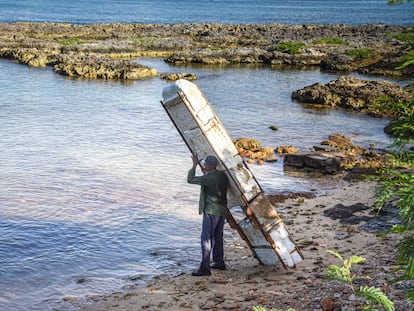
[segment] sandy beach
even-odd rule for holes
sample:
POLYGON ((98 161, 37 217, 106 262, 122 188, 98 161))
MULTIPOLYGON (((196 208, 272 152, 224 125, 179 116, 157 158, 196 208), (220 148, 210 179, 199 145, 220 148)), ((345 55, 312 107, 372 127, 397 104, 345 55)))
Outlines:
POLYGON ((333 250, 346 258, 356 255, 366 258, 365 263, 354 266, 353 271, 358 275, 370 276, 370 279, 357 284, 379 287, 394 302, 395 310, 404 311, 412 310, 404 300, 403 284, 392 283, 393 276, 390 272, 395 266, 395 249, 399 238, 393 234, 382 238, 367 228, 373 228, 372 224, 384 223, 396 220, 384 214, 380 217, 372 211, 375 200, 376 183, 372 182, 351 182, 341 181, 339 185, 314 198, 295 197, 275 204, 293 238, 300 247, 305 259, 294 269, 287 270, 280 266, 269 266, 259 265, 244 241, 239 238, 238 234, 226 225, 225 232, 225 255, 227 271, 212 271, 212 276, 192 277, 190 271, 177 276, 160 276, 152 280, 145 286, 121 293, 114 293, 110 295, 89 297, 87 304, 81 307, 82 311, 125 310, 251 310, 255 306, 281 309, 294 308, 301 311, 322 310, 359 310, 360 301, 346 285, 324 279, 325 269, 332 264, 340 265, 340 261, 326 250, 333 250), (353 208, 357 210, 353 214, 348 212, 353 208), (333 206, 338 209, 332 211, 333 206))

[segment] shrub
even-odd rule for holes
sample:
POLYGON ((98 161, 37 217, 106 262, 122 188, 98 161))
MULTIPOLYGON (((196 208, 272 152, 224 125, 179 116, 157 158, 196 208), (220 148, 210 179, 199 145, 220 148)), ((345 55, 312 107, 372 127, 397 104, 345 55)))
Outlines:
MULTIPOLYGON (((380 186, 377 192, 377 206, 380 210, 385 204, 391 200, 395 203, 399 211, 398 216, 402 223, 394 226, 392 231, 401 235, 402 239, 397 250, 398 260, 398 268, 395 270, 403 273, 397 280, 404 280, 410 282, 414 281, 414 239, 413 235, 414 227, 414 149, 407 147, 414 143, 414 108, 410 112, 396 119, 391 121, 388 127, 396 138, 393 145, 397 150, 388 154, 389 160, 389 164, 380 177, 380 186)), ((411 287, 406 297, 408 302, 414 305, 414 288, 411 287)))
POLYGON ((381 307, 388 311, 394 311, 394 304, 380 289, 375 287, 362 286, 361 285, 357 291, 354 286, 355 281, 363 279, 367 279, 370 277, 364 276, 360 276, 353 274, 351 270, 353 265, 365 262, 365 258, 358 256, 352 256, 348 259, 344 259, 341 255, 333 251, 328 250, 328 252, 336 256, 342 262, 342 266, 332 265, 326 269, 326 277, 331 280, 336 280, 344 283, 355 293, 356 297, 360 297, 363 305, 361 310, 372 311, 378 310, 377 307, 381 307))

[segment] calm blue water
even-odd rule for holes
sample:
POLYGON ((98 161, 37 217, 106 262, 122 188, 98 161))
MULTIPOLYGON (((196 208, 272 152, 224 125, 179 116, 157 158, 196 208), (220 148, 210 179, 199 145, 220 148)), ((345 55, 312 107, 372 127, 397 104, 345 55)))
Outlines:
MULTIPOLYGON (((191 165, 190 155, 160 104, 162 89, 169 84, 156 78, 126 84, 112 81, 73 80, 56 74, 49 68, 30 68, 10 61, 0 60, 0 310, 69 310, 74 307, 62 298, 84 299, 88 295, 111 293, 130 285, 140 284, 148 278, 161 273, 176 273, 194 268, 199 260, 199 218, 197 214, 198 188, 185 183, 187 170, 191 165)), ((339 133, 352 136, 357 143, 366 146, 371 143, 384 147, 391 143, 381 130, 388 121, 335 110, 317 111, 307 109, 289 99, 292 91, 316 82, 327 83, 338 76, 313 70, 272 70, 266 67, 229 66, 224 68, 192 66, 175 68, 159 59, 139 59, 140 63, 156 68, 159 72, 188 71, 198 74, 197 82, 233 138, 246 136, 259 139, 264 146, 293 145, 305 150, 325 139, 329 133, 339 133), (269 130, 269 125, 276 125, 281 129, 276 132, 269 130)), ((137 22, 191 22, 211 21, 228 22, 345 23, 386 22, 395 13, 379 1, 282 1, 86 1, 0 1, 0 21, 59 21, 79 23, 110 21, 137 22)), ((262 166, 252 165, 252 170, 266 191, 316 188, 312 182, 284 175, 281 162, 262 166)), ((399 11, 401 24, 410 23, 411 7, 409 11, 399 11)))
MULTIPOLYGON (((190 155, 159 103, 162 89, 168 84, 156 78, 127 84, 117 82, 73 80, 57 75, 50 69, 31 68, 8 61, 0 61, 0 89, 2 97, 0 105, 0 145, 2 152, 0 162, 0 308, 8 310, 29 310, 68 309, 69 305, 62 303, 64 297, 82 298, 87 295, 108 293, 160 273, 175 273, 195 268, 199 253, 199 218, 197 214, 198 188, 185 183, 186 173, 191 164, 190 155)), ((199 75, 198 84, 215 109, 232 137, 255 137, 265 146, 296 145, 305 150, 325 138, 328 133, 338 132, 352 136, 365 147, 372 142, 385 147, 390 141, 381 131, 387 120, 334 111, 315 111, 306 109, 290 100, 290 91, 318 81, 325 83, 337 77, 317 71, 275 71, 268 68, 218 68, 194 67, 189 69, 199 75), (267 128, 276 123, 281 130, 275 133, 267 128)), ((251 167, 266 191, 316 188, 314 184, 283 175, 281 163, 251 167)), ((143 59, 142 63, 152 66, 163 72, 183 69, 170 67, 161 60, 143 59)))
POLYGON ((10 22, 19 21, 44 21, 78 23, 124 22, 131 23, 190 23, 197 22, 242 23, 273 23, 296 24, 314 23, 323 24, 358 24, 379 23, 407 25, 412 24, 414 11, 411 3, 391 7, 386 0, 262 0, 133 0, 53 0, 39 0, 35 1, 27 0, 2 0, 0 4, 0 21, 10 22))

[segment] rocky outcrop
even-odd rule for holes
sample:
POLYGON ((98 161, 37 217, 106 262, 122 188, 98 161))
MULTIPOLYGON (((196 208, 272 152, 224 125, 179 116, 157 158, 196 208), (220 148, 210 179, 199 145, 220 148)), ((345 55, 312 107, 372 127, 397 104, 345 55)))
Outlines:
POLYGON ((264 162, 274 162, 278 160, 273 157, 274 149, 270 147, 262 147, 260 142, 256 139, 248 138, 243 137, 235 140, 233 142, 240 155, 243 157, 248 158, 247 163, 256 163, 260 165, 264 164, 264 162))
POLYGON ((153 77, 158 75, 156 70, 136 63, 123 60, 115 60, 107 58, 99 58, 91 56, 77 56, 73 57, 64 57, 58 64, 54 65, 54 71, 73 77, 80 77, 96 79, 111 79, 134 80, 140 79, 148 77, 153 77))
POLYGON ((362 174, 375 174, 377 169, 383 167, 386 160, 384 152, 374 150, 375 145, 370 145, 368 150, 360 147, 354 144, 349 137, 338 134, 331 134, 327 139, 322 141, 320 145, 314 146, 313 150, 308 152, 299 152, 297 148, 293 146, 278 146, 275 150, 271 147, 262 147, 258 140, 250 138, 240 138, 233 141, 239 153, 242 157, 246 158, 248 163, 256 163, 261 165, 267 162, 274 162, 283 157, 283 164, 286 172, 296 171, 319 172, 325 174, 334 174, 345 170, 350 172, 349 179, 356 179, 362 174), (276 157, 273 155, 276 151, 276 157))
POLYGON ((326 174, 333 174, 343 170, 347 170, 351 171, 355 170, 352 178, 358 178, 362 173, 375 174, 377 169, 384 166, 386 158, 383 152, 376 151, 372 150, 374 146, 370 146, 371 150, 366 150, 352 143, 349 137, 337 134, 331 134, 327 140, 322 141, 320 146, 315 146, 315 151, 307 152, 284 154, 284 166, 286 170, 296 169, 314 172, 320 172, 326 174))
POLYGON ((197 75, 192 73, 168 73, 166 74, 162 74, 160 75, 161 79, 169 81, 175 81, 181 79, 185 79, 190 81, 195 80, 197 79, 197 75))
MULTIPOLYGON (((194 63, 211 64, 245 63, 264 64, 274 67, 297 66, 319 66, 323 69, 353 71, 389 75, 413 75, 412 65, 403 70, 395 70, 393 66, 404 51, 405 43, 398 40, 397 35, 409 29, 408 27, 389 25, 363 25, 359 26, 337 25, 312 25, 248 24, 244 25, 228 24, 123 24, 119 23, 80 25, 57 23, 34 23, 0 23, 0 57, 13 59, 31 66, 58 66, 60 73, 72 72, 62 61, 74 63, 81 56, 92 56, 96 59, 102 58, 90 72, 103 70, 102 63, 107 63, 107 58, 124 60, 123 64, 130 68, 136 68, 128 62, 141 56, 149 56, 164 57, 169 62, 180 64, 194 63), (351 50, 366 49, 374 51, 370 57, 349 56, 351 50), (288 48, 292 44, 299 44, 298 48, 288 48)), ((118 77, 117 73, 96 74, 96 78, 118 77)), ((139 77, 134 70, 130 78, 139 77)))
POLYGON ((379 116, 395 116, 396 112, 390 109, 384 109, 384 106, 379 106, 377 103, 387 101, 385 102, 394 103, 400 101, 409 101, 411 98, 411 93, 403 89, 397 84, 382 80, 374 80, 376 81, 365 80, 350 76, 343 76, 324 85, 319 83, 311 85, 299 90, 292 92, 292 99, 296 100, 302 103, 327 107, 337 107, 349 110, 357 111, 379 116))
POLYGON ((310 171, 316 171, 329 174, 338 172, 341 168, 341 162, 345 160, 345 154, 341 152, 335 152, 329 153, 318 151, 320 152, 311 152, 291 154, 286 154, 284 157, 284 165, 288 167, 293 167, 303 169, 310 171))
POLYGON ((292 146, 278 146, 276 149, 276 153, 279 154, 284 154, 297 153, 298 151, 298 149, 296 147, 292 146))

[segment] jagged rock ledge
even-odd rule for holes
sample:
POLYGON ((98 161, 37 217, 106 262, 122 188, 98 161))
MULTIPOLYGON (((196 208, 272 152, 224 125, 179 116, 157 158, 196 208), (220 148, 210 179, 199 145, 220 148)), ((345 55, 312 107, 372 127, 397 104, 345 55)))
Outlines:
POLYGON ((274 67, 297 66, 319 66, 323 69, 339 71, 355 71, 390 76, 413 76, 412 65, 402 70, 394 70, 399 57, 403 55, 405 42, 399 40, 398 35, 408 31, 410 27, 383 24, 354 26, 342 25, 310 25, 250 24, 243 25, 231 24, 125 24, 118 23, 81 25, 58 23, 42 23, 20 22, 18 23, 0 23, 0 57, 11 59, 36 67, 55 66, 56 72, 82 77, 112 79, 134 79, 157 75, 153 70, 140 68, 133 64, 133 60, 142 56, 150 56, 163 57, 169 62, 184 64, 189 63, 217 64, 242 63, 264 64, 274 67), (349 53, 362 50, 369 52, 369 57, 362 57, 357 53, 349 53), (301 44, 296 50, 288 45, 301 44))
POLYGON ((356 111, 369 114, 373 116, 382 116, 399 117, 398 111, 391 109, 392 105, 400 101, 407 102, 412 99, 412 93, 402 88, 398 84, 383 80, 367 80, 345 75, 326 84, 317 83, 292 92, 292 99, 296 100, 302 103, 318 107, 328 107, 332 108, 337 107, 352 111, 356 111), (384 109, 384 105, 379 105, 385 102, 390 103, 390 109, 384 109))

